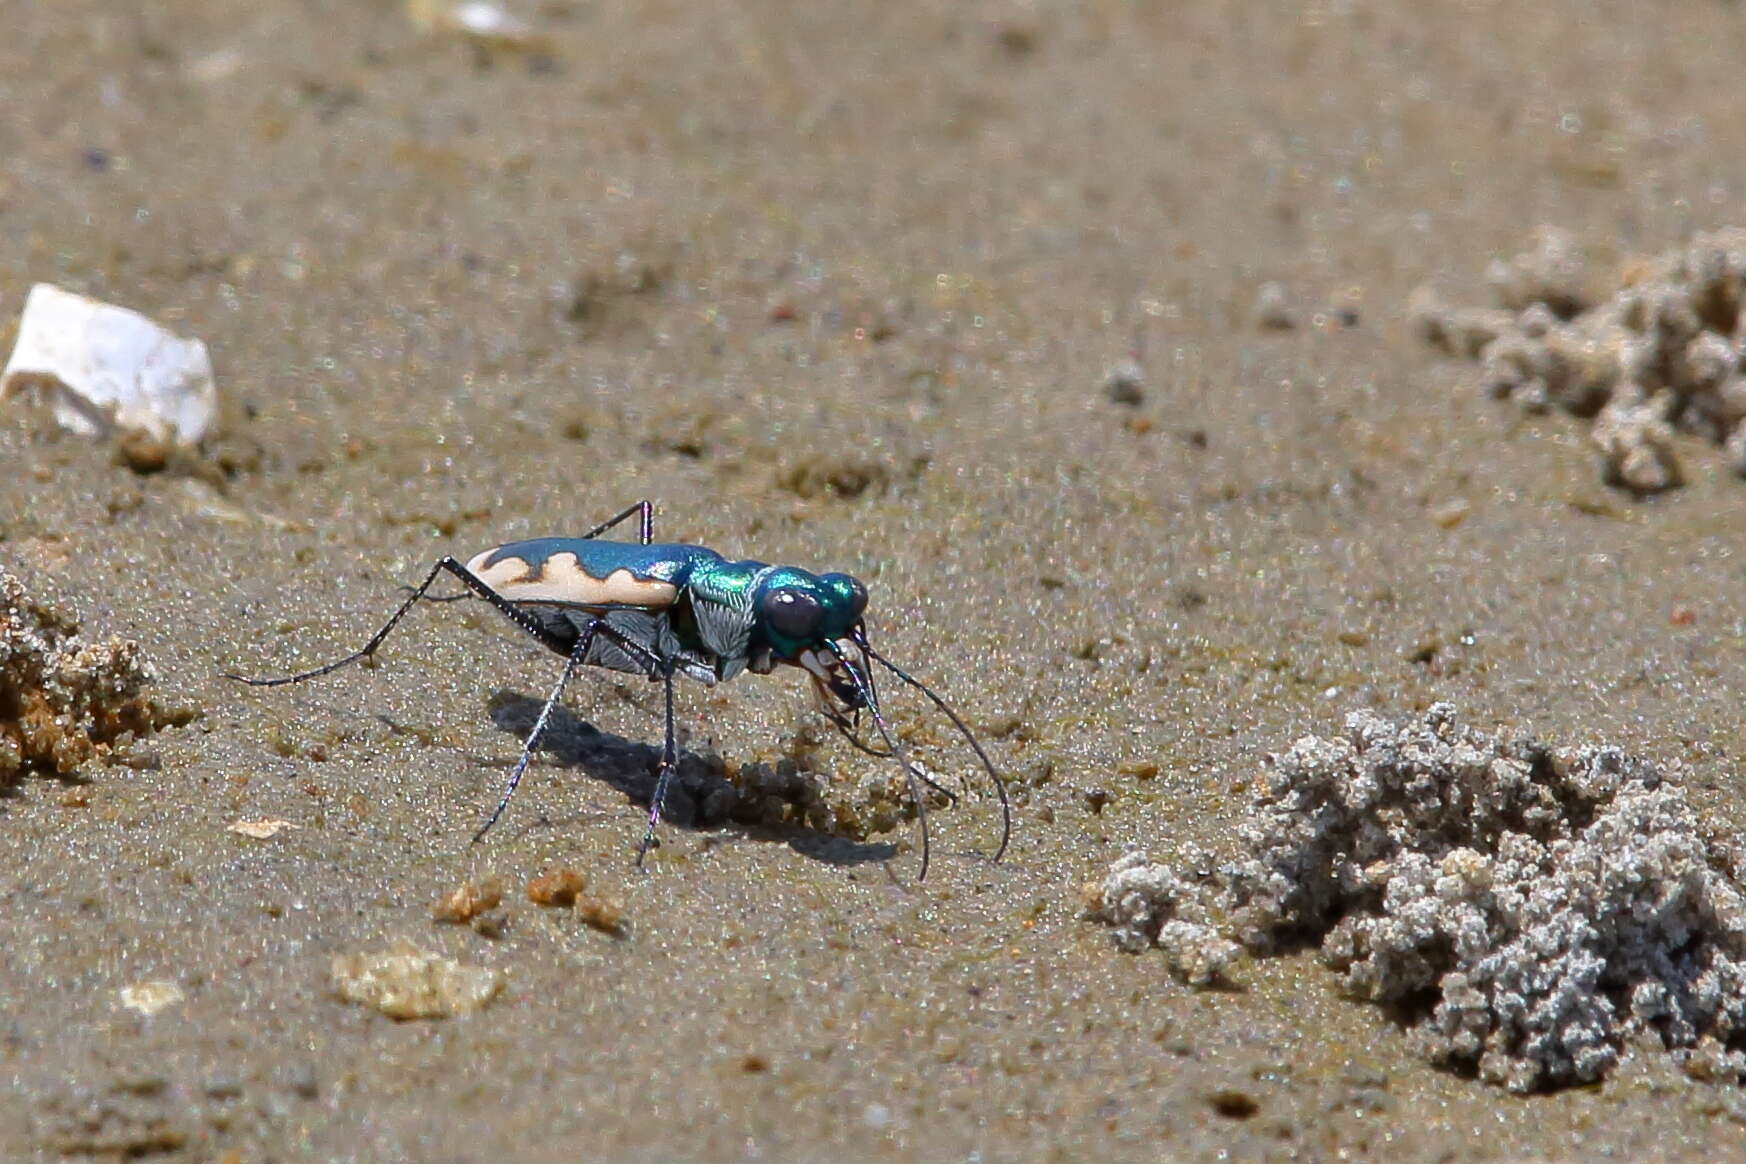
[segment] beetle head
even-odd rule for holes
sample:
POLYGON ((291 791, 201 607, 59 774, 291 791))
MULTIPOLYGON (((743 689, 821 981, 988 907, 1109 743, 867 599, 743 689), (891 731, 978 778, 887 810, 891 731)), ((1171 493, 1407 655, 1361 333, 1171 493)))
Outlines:
POLYGON ((753 596, 753 657, 804 667, 839 703, 855 709, 866 704, 844 667, 840 658, 859 634, 868 595, 863 583, 846 573, 815 574, 793 567, 778 567, 764 578, 753 596))

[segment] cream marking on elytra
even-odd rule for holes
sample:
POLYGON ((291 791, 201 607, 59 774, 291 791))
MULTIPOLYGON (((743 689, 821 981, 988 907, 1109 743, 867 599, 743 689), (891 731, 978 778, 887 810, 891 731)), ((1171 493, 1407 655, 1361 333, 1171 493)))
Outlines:
POLYGON ((558 602, 587 607, 634 606, 649 608, 669 608, 677 598, 677 589, 672 583, 637 578, 629 569, 618 569, 603 579, 594 577, 579 565, 576 555, 565 551, 547 558, 542 569, 535 570, 522 558, 506 557, 486 566, 495 550, 487 550, 468 561, 467 568, 506 599, 519 602, 558 602))

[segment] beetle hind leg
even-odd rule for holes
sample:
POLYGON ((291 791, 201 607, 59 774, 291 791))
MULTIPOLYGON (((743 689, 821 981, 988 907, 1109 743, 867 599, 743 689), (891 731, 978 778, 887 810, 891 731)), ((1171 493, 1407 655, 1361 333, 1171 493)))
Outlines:
POLYGON ((597 620, 584 628, 568 657, 559 679, 542 708, 525 742, 520 756, 506 783, 497 806, 472 838, 477 844, 501 817, 514 795, 524 774, 548 729, 551 715, 570 680, 586 658, 601 622, 597 620))
POLYGON ((549 649, 561 654, 569 654, 569 645, 542 626, 538 620, 503 597, 453 557, 446 555, 434 564, 422 582, 362 648, 336 661, 292 675, 267 678, 253 678, 232 672, 224 672, 225 677, 256 687, 270 687, 291 684, 322 676, 370 658, 405 616, 420 600, 428 597, 428 590, 441 572, 447 572, 458 578, 472 594, 488 602, 501 614, 549 649))

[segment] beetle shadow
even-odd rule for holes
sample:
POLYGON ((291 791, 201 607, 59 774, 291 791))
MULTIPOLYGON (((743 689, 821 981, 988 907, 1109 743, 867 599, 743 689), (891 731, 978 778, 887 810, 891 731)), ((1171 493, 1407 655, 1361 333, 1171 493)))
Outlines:
MULTIPOLYGON (((722 760, 711 752, 695 752, 681 745, 662 811, 662 824, 694 831, 729 829, 755 840, 787 843, 798 854, 823 863, 844 866, 889 862, 897 853, 895 844, 865 843, 802 826, 775 826, 742 820, 738 812, 743 798, 738 788, 727 779, 722 760)), ((575 768, 621 792, 634 803, 647 809, 652 799, 661 757, 661 747, 604 732, 560 705, 553 708, 538 751, 565 768, 575 768)), ((496 728, 524 742, 537 720, 544 701, 501 688, 489 699, 488 712, 496 728)), ((488 768, 499 762, 486 757, 472 758, 488 768)))

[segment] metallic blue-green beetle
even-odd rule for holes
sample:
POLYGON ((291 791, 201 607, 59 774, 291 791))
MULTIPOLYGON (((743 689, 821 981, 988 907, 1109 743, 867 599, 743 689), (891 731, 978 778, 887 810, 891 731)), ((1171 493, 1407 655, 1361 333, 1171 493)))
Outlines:
POLYGON ((444 571, 451 574, 537 641, 568 660, 540 713, 495 809, 473 838, 481 840, 509 804, 568 682, 580 666, 591 665, 644 676, 665 686, 665 742, 637 864, 654 844, 663 801, 677 765, 673 678, 680 674, 713 686, 747 670, 767 675, 780 663, 804 668, 817 685, 832 723, 860 747, 850 717, 867 710, 888 751, 904 768, 920 826, 920 880, 927 873, 930 851, 927 812, 917 781, 953 798, 915 765, 887 729, 871 667, 876 661, 900 681, 921 691, 956 726, 983 765, 999 798, 1003 834, 993 860, 1003 856, 1010 836, 1010 809, 1002 779, 961 717, 936 692, 889 661, 868 643, 863 617, 869 594, 858 580, 844 573, 814 574, 801 568, 731 560, 701 545, 653 543, 651 504, 645 500, 579 536, 533 539, 494 547, 463 563, 444 556, 383 627, 359 651, 332 663, 291 676, 267 679, 229 676, 255 686, 276 686, 315 678, 369 657, 444 571), (637 543, 597 540, 599 535, 634 516, 641 517, 637 543))

